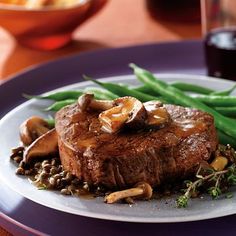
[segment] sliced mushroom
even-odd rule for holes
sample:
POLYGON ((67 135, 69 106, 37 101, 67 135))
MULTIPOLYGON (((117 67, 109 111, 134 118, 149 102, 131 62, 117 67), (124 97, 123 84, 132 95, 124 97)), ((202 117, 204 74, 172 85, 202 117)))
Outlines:
POLYGON ((92 100, 90 104, 90 108, 94 110, 104 111, 109 109, 113 107, 114 107, 115 104, 114 101, 110 100, 94 100, 96 99, 92 100))
POLYGON ((78 105, 79 105, 81 110, 84 111, 90 108, 90 109, 95 110, 103 111, 107 110, 111 108, 115 105, 114 101, 108 100, 97 100, 95 99, 93 94, 84 94, 80 96, 78 100, 78 105))
POLYGON ((22 156, 25 148, 22 146, 18 146, 20 147, 12 148, 11 152, 12 150, 12 153, 10 157, 12 159, 17 156, 22 156))
POLYGON ((47 122, 43 119, 40 117, 36 116, 32 116, 21 124, 20 127, 20 138, 23 144, 26 146, 30 145, 32 142, 45 133, 49 131, 49 127, 47 122))
POLYGON ((42 135, 37 139, 29 146, 26 149, 24 153, 23 158, 24 163, 29 163, 36 158, 45 157, 56 154, 58 151, 58 146, 57 133, 55 129, 51 129, 53 130, 50 130, 46 133, 42 135))
POLYGON ((94 98, 94 95, 93 94, 89 94, 88 93, 81 95, 78 99, 78 106, 80 107, 81 111, 83 111, 87 110, 87 109, 89 106, 91 102, 94 98))
POLYGON ((102 130, 109 133, 114 133, 118 131, 124 126, 131 128, 138 128, 136 129, 143 127, 145 123, 145 119, 147 115, 146 111, 142 103, 138 99, 131 97, 125 96, 127 97, 122 97, 114 100, 116 106, 103 112, 99 114, 99 120, 102 126, 102 130))
POLYGON ((103 112, 99 114, 99 120, 101 124, 101 129, 105 132, 110 133, 114 133, 118 131, 122 128, 124 124, 127 120, 128 116, 125 114, 121 112, 121 106, 116 106, 103 112))
POLYGON ((214 168, 215 171, 220 171, 224 170, 228 163, 228 159, 226 157, 222 156, 216 156, 212 162, 211 162, 210 166, 214 168))
POLYGON ((122 199, 133 197, 141 199, 146 200, 150 199, 152 196, 152 192, 153 192, 152 188, 148 183, 144 182, 140 182, 133 188, 132 188, 125 190, 114 192, 106 196, 104 200, 107 203, 114 203, 122 199))
POLYGON ((144 106, 147 112, 147 118, 146 123, 148 126, 157 127, 163 126, 169 122, 170 120, 170 116, 168 112, 165 107, 163 107, 162 103, 158 101, 152 101, 144 103, 144 106))

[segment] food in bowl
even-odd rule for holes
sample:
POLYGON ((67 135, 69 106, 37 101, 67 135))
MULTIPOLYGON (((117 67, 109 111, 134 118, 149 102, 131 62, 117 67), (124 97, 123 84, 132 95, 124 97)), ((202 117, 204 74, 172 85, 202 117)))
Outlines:
POLYGON ((105 4, 107 0, 91 0, 69 1, 48 1, 54 3, 45 6, 37 3, 41 2, 42 3, 46 1, 20 1, 22 0, 9 3, 8 1, 0 1, 0 26, 4 28, 21 44, 28 47, 41 50, 51 50, 59 48, 70 42, 72 38, 72 34, 76 28, 100 10, 105 4))
POLYGON ((1 0, 0 3, 16 5, 26 7, 24 8, 36 9, 50 6, 51 7, 70 7, 74 5, 82 3, 85 0, 66 0, 68 1, 62 0, 25 0, 1 0))

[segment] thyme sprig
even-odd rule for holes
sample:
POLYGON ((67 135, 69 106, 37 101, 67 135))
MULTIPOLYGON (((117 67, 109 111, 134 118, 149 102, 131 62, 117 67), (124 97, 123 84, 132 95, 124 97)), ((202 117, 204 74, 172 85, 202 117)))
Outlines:
POLYGON ((208 174, 204 175, 200 174, 204 168, 204 167, 200 166, 197 172, 195 181, 187 181, 186 186, 187 187, 184 192, 184 194, 178 197, 176 201, 176 203, 177 207, 182 208, 183 208, 187 207, 189 199, 198 192, 199 188, 202 187, 212 185, 206 189, 208 194, 210 194, 213 199, 217 199, 222 193, 222 189, 228 188, 228 187, 236 184, 236 168, 235 164, 230 165, 227 169, 220 171, 215 171, 212 169, 207 170, 208 174))

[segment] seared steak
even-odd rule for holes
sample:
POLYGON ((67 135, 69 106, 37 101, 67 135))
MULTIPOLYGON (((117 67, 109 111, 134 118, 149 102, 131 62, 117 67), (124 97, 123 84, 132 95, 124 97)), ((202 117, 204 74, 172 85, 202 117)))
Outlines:
POLYGON ((56 129, 58 134, 59 150, 62 164, 65 169, 75 175, 80 179, 94 185, 101 185, 111 188, 123 188, 132 186, 138 182, 144 181, 154 187, 167 182, 171 182, 192 175, 202 160, 207 161, 215 150, 218 142, 213 116, 198 110, 172 105, 164 105, 170 115, 171 121, 164 128, 156 129, 142 129, 134 131, 130 131, 124 130, 118 133, 112 134, 101 131, 101 125, 98 119, 99 112, 95 111, 81 111, 76 103, 62 109, 56 115, 56 129))

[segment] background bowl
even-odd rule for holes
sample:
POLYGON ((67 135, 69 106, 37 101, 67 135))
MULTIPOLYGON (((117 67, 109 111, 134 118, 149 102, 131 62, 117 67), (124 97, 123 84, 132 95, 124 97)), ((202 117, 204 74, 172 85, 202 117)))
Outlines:
POLYGON ((100 10, 105 4, 107 0, 80 0, 79 3, 69 7, 57 8, 49 6, 38 9, 28 9, 22 6, 0 3, 0 26, 4 28, 13 35, 18 42, 23 45, 31 48, 43 50, 51 50, 59 48, 65 45, 71 41, 73 31, 82 23, 100 10))

